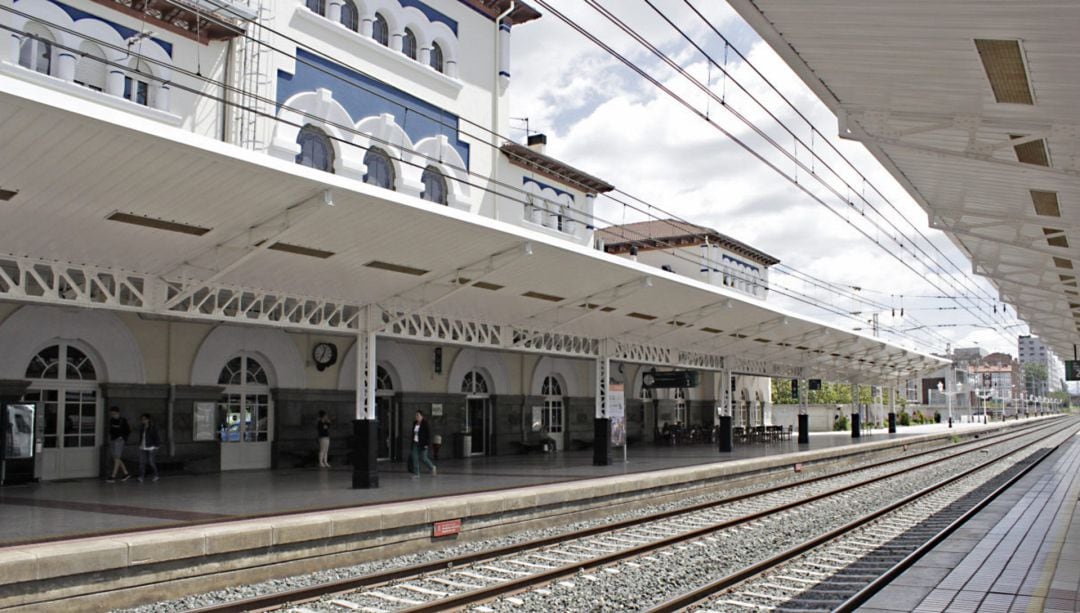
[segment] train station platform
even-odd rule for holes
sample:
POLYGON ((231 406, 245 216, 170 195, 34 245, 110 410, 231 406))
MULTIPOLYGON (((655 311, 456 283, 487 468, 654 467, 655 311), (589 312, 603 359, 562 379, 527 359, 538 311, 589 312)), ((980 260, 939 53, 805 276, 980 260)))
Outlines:
POLYGON ((866 603, 859 610, 868 613, 907 611, 928 612, 1025 612, 1074 613, 1080 611, 1080 513, 1077 508, 1080 495, 1080 438, 1079 434, 1061 447, 866 603))
POLYGON ((808 445, 799 446, 796 441, 736 445, 734 453, 722 454, 710 446, 630 446, 626 464, 617 449, 611 466, 593 467, 591 452, 475 458, 440 462, 438 475, 413 480, 400 464, 383 467, 379 489, 352 490, 350 468, 259 471, 164 477, 159 481, 111 483, 96 481, 53 482, 0 489, 0 608, 51 611, 62 603, 69 610, 110 610, 248 583, 419 552, 460 541, 476 541, 526 530, 560 527, 586 518, 609 517, 646 505, 675 504, 684 497, 746 486, 758 478, 771 480, 800 464, 809 474, 829 467, 862 464, 878 453, 911 453, 1034 423, 1033 419, 1018 422, 907 427, 892 436, 881 430, 854 440, 848 432, 812 434, 808 445), (460 535, 436 537, 435 526, 448 522, 460 526, 460 535))
MULTIPOLYGON (((736 444, 734 452, 722 454, 709 444, 683 446, 641 445, 629 447, 625 463, 620 448, 613 449, 613 463, 608 466, 592 466, 592 451, 570 451, 557 453, 442 459, 434 479, 425 471, 421 479, 413 480, 402 462, 380 465, 380 488, 363 490, 351 489, 351 467, 240 471, 193 475, 166 475, 159 481, 106 483, 95 478, 0 488, 0 546, 21 543, 233 520, 443 497, 597 478, 773 457, 806 451, 848 448, 895 439, 950 431, 945 425, 902 426, 894 436, 880 429, 853 440, 848 432, 811 433, 810 444, 800 446, 793 440, 764 443, 736 444)), ((952 432, 968 432, 985 426, 957 423, 952 432)))

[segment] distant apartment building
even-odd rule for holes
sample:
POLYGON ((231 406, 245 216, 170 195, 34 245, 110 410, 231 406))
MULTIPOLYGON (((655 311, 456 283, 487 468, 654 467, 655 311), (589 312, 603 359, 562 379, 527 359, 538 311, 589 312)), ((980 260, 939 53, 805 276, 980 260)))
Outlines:
POLYGON ((1018 339, 1018 356, 1020 367, 1020 375, 1025 378, 1023 384, 1027 394, 1042 395, 1052 391, 1057 391, 1065 389, 1065 380, 1064 364, 1058 356, 1036 336, 1028 335, 1020 335, 1018 339), (1040 364, 1046 366, 1047 376, 1045 380, 1034 381, 1024 376, 1024 366, 1029 363, 1040 364))

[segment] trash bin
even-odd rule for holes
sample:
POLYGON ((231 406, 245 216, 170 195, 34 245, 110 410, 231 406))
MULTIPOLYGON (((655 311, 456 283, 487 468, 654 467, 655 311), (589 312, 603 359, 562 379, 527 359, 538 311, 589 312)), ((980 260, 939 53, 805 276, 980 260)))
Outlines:
POLYGON ((454 433, 454 458, 464 458, 471 455, 471 434, 467 433, 454 433))

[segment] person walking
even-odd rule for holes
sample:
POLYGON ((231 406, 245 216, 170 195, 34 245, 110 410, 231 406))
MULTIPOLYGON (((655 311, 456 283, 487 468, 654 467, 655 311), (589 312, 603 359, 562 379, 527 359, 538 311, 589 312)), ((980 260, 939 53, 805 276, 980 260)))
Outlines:
POLYGON ((141 415, 140 442, 139 446, 140 456, 138 482, 143 482, 146 475, 146 466, 149 465, 153 472, 153 481, 158 481, 159 477, 154 458, 156 451, 160 445, 159 435, 155 424, 153 423, 149 414, 145 413, 141 415))
POLYGON ((318 459, 320 467, 329 468, 328 455, 330 443, 330 421, 325 410, 320 410, 318 414, 317 425, 317 433, 319 448, 318 459))
POLYGON ((437 475, 437 470, 429 456, 429 449, 431 442, 430 430, 422 412, 417 410, 413 426, 411 453, 411 463, 414 473, 412 479, 419 479, 421 461, 430 467, 432 476, 437 475))
POLYGON ((110 451, 113 462, 112 471, 106 482, 113 483, 117 480, 119 471, 123 473, 121 480, 126 482, 131 476, 122 458, 126 440, 130 433, 130 427, 126 419, 120 415, 119 407, 111 406, 109 412, 109 431, 110 451))

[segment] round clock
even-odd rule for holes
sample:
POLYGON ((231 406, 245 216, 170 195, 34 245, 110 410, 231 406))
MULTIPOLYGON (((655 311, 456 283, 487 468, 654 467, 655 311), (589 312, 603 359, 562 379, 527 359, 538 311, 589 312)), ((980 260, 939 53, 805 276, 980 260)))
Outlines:
POLYGON ((313 346, 312 357, 317 369, 321 371, 335 363, 337 359, 337 348, 333 343, 321 342, 313 346))
POLYGON ((655 378, 653 374, 649 373, 645 373, 643 376, 643 383, 645 387, 651 387, 655 382, 655 378))

